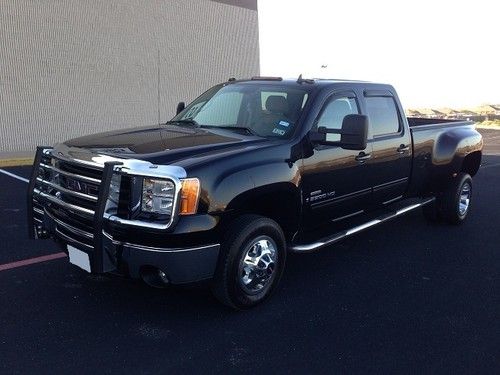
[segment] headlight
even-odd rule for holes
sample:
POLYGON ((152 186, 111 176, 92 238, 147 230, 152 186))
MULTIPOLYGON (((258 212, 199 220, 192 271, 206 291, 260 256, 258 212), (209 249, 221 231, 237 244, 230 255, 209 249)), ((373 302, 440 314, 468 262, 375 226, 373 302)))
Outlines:
POLYGON ((141 206, 141 210, 144 212, 161 214, 166 215, 172 215, 172 210, 175 190, 175 186, 173 182, 168 180, 148 178, 144 178, 143 182, 143 186, 141 206))

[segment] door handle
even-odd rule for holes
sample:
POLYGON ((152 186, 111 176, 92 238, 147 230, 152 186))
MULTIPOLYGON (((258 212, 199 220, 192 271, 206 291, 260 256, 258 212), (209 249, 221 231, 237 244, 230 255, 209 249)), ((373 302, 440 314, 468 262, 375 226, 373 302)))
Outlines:
POLYGON ((365 162, 369 159, 371 158, 372 154, 370 153, 360 152, 355 158, 355 160, 359 162, 361 164, 365 162))
POLYGON ((409 145, 406 145, 402 144, 398 147, 397 152, 400 154, 402 154, 408 151, 409 151, 409 145))

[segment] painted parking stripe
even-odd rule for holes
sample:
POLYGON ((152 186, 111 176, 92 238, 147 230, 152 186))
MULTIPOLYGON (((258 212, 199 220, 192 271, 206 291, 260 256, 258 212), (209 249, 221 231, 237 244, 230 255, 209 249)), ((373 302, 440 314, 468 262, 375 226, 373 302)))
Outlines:
POLYGON ((60 253, 56 253, 48 255, 32 258, 22 260, 9 263, 3 264, 0 265, 0 272, 3 271, 16 268, 25 266, 33 264, 40 263, 61 258, 66 257, 66 253, 62 252, 58 252, 60 253))
MULTIPOLYGON (((0 272, 3 271, 30 265, 49 261, 58 259, 63 258, 67 256, 65 252, 61 252, 38 257, 26 259, 9 263, 4 264, 0 264, 0 272)), ((29 180, 23 177, 17 175, 13 173, 0 169, 0 173, 4 174, 29 184, 29 180)))
POLYGON ((29 180, 25 178, 12 173, 4 170, 2 169, 0 169, 0 173, 2 173, 9 176, 24 182, 27 183, 29 183, 29 180))
POLYGON ((496 163, 494 164, 486 164, 481 166, 481 168, 487 168, 500 166, 500 163, 496 163))
MULTIPOLYGON (((3 271, 30 265, 49 261, 58 259, 63 258, 67 256, 65 252, 61 252, 38 257, 30 258, 22 260, 4 264, 0 264, 0 272, 3 271)), ((29 180, 23 177, 17 175, 13 173, 0 169, 0 173, 4 174, 29 184, 29 180)))

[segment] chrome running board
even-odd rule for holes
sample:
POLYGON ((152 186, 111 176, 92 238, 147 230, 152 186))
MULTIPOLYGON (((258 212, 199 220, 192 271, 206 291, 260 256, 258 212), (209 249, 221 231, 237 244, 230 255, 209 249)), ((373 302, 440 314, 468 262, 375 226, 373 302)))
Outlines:
POLYGON ((300 253, 312 252, 330 245, 354 234, 390 220, 415 209, 433 202, 436 198, 432 197, 423 200, 422 202, 410 205, 392 212, 384 214, 377 218, 360 225, 354 227, 323 238, 315 242, 308 244, 300 244, 294 245, 289 248, 291 252, 300 253))

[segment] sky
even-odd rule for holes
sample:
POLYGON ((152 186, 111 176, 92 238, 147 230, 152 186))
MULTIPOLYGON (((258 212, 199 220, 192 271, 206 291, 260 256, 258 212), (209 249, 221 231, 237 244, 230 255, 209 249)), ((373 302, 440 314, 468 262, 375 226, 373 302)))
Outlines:
POLYGON ((498 7, 495 0, 444 1, 440 0, 399 1, 385 0, 306 0, 258 0, 261 75, 296 77, 301 73, 305 77, 357 79, 392 84, 396 89, 404 106, 408 108, 439 107, 465 108, 487 103, 500 105, 500 30, 498 26, 498 7))

